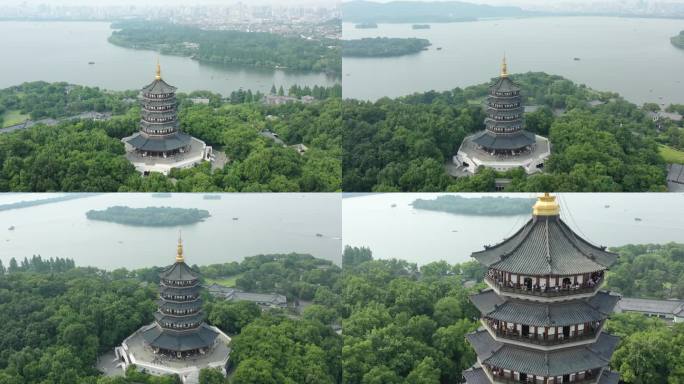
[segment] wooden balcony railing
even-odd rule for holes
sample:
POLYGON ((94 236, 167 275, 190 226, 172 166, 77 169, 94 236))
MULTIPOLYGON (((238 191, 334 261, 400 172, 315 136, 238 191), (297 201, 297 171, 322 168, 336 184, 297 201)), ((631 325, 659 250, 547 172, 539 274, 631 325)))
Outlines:
POLYGON ((529 289, 523 285, 516 285, 510 286, 499 280, 497 280, 487 275, 484 279, 494 286, 502 292, 514 293, 524 295, 543 297, 558 297, 567 296, 590 293, 596 292, 602 283, 602 279, 600 279, 592 286, 586 285, 559 287, 547 287, 546 289, 536 288, 529 289))
POLYGON ((518 333, 508 332, 503 332, 500 330, 495 330, 490 324, 489 326, 497 337, 520 342, 544 346, 549 346, 566 344, 581 341, 590 340, 596 337, 598 333, 598 329, 585 329, 582 335, 578 335, 560 338, 555 338, 546 339, 535 337, 523 336, 518 333))

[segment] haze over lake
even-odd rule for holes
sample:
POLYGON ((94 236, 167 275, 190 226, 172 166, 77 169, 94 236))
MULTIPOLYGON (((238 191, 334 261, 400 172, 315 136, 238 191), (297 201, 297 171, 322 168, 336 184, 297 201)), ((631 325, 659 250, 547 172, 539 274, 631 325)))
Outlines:
MULTIPOLYGON (((378 194, 343 199, 343 243, 347 245, 371 247, 374 257, 383 259, 394 258, 404 259, 421 265, 436 261, 444 260, 452 264, 470 260, 470 253, 484 249, 484 245, 494 245, 515 232, 531 217, 531 213, 524 215, 495 217, 459 215, 415 209, 408 205, 418 198, 433 199, 443 194, 403 193, 399 194, 378 194)), ((561 218, 578 234, 597 245, 614 246, 629 244, 678 242, 684 243, 684 194, 650 194, 608 193, 598 194, 560 194, 561 218)), ((494 196, 499 194, 464 194, 465 197, 494 196)), ((535 194, 505 194, 514 197, 535 197, 535 194)))
POLYGON ((215 64, 206 64, 184 57, 160 55, 156 52, 123 48, 110 44, 107 40, 111 33, 110 23, 102 22, 0 22, 0 51, 3 55, 0 65, 0 89, 30 81, 66 82, 115 90, 139 89, 153 81, 157 58, 160 58, 164 78, 182 92, 190 92, 196 90, 209 90, 226 96, 240 88, 264 92, 270 91, 272 85, 282 86, 286 89, 295 84, 303 86, 332 86, 340 80, 326 74, 232 67, 215 64), (95 64, 89 65, 92 60, 95 64))
POLYGON ((384 96, 394 97, 431 90, 445 90, 488 82, 499 74, 501 58, 506 53, 511 73, 539 71, 560 75, 598 90, 617 92, 631 102, 684 103, 683 85, 684 51, 671 45, 670 38, 684 29, 684 20, 604 17, 547 17, 539 18, 486 20, 474 22, 440 24, 434 23, 426 30, 413 30, 410 24, 380 24, 378 29, 356 29, 352 23, 343 23, 343 39, 356 39, 366 37, 416 37, 429 39, 434 46, 418 54, 392 58, 343 58, 343 93, 346 98, 375 100, 384 96))
MULTIPOLYGON (((178 228, 182 229, 187 262, 202 265, 242 260, 246 256, 269 253, 309 253, 313 256, 341 263, 341 223, 339 194, 223 194, 221 200, 204 200, 204 194, 175 194, 169 198, 156 198, 149 194, 116 193, 98 195, 69 201, 0 212, 0 258, 6 266, 11 257, 22 259, 37 254, 46 257, 72 257, 80 267, 88 265, 108 269, 124 267, 129 269, 172 264, 175 256, 178 228), (179 227, 141 227, 87 220, 85 214, 90 209, 101 210, 114 205, 135 207, 160 206, 206 209, 212 216, 203 222, 179 227)), ((59 196, 54 194, 1 194, 0 204, 59 196)))

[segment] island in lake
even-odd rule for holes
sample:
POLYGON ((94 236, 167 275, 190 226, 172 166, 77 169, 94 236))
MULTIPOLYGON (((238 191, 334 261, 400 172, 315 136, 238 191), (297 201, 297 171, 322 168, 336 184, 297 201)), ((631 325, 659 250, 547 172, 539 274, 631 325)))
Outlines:
POLYGON ((274 33, 258 32, 248 32, 229 30, 205 30, 189 26, 132 20, 113 23, 114 31, 108 41, 117 46, 135 49, 152 50, 164 54, 188 57, 202 62, 258 68, 284 69, 313 72, 323 72, 339 76, 341 72, 341 60, 336 40, 326 38, 318 39, 307 39, 296 36, 282 36, 274 33))
POLYGON ((399 38, 378 37, 374 38, 366 38, 351 40, 345 40, 342 44, 342 52, 343 56, 352 57, 391 57, 400 56, 417 53, 427 49, 431 44, 429 40, 416 38, 399 38))
POLYGON ((461 196, 447 195, 443 195, 431 200, 416 199, 411 205, 416 209, 445 212, 455 214, 483 216, 509 216, 525 214, 529 214, 536 200, 532 198, 490 197, 466 198, 461 196))
POLYGON ((210 217, 210 213, 206 210, 190 208, 154 207, 138 208, 134 208, 123 206, 115 206, 102 210, 91 210, 86 213, 86 217, 90 220, 94 220, 110 222, 127 225, 146 226, 168 226, 187 225, 201 222, 210 217))
POLYGON ((671 39, 671 43, 676 47, 682 49, 684 49, 684 31, 682 31, 678 34, 680 35, 673 36, 671 39))

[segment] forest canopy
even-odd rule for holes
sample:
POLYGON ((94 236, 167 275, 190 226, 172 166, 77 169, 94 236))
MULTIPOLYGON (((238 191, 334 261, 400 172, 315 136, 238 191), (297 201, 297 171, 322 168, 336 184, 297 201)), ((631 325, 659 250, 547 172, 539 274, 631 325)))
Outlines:
POLYGON ((178 94, 181 129, 213 146, 215 151, 224 151, 229 161, 225 166, 214 169, 207 163, 190 169, 174 170, 169 177, 158 174, 143 178, 125 158, 122 139, 138 130, 140 110, 135 99, 131 100, 129 92, 112 92, 60 83, 37 82, 0 90, 0 106, 29 115, 33 118, 50 117, 67 117, 65 110, 75 113, 89 110, 92 106, 68 95, 89 95, 85 99, 102 106, 101 110, 113 113, 111 119, 100 121, 89 119, 65 119, 52 126, 42 124, 8 133, 0 133, 0 191, 36 192, 57 191, 82 192, 226 192, 240 191, 261 192, 330 192, 339 190, 341 183, 341 87, 306 87, 294 86, 281 92, 296 97, 311 95, 316 101, 307 104, 296 102, 273 106, 264 104, 262 93, 240 90, 226 97, 206 91, 178 94), (204 97, 210 100, 209 105, 193 104, 192 97, 204 97), (302 143, 309 149, 302 155, 289 146, 302 143), (266 132, 277 134, 281 141, 277 142, 266 136, 266 132), (51 101, 33 103, 34 98, 51 101))
POLYGON ((442 92, 430 91, 393 99, 385 98, 372 102, 345 99, 343 110, 344 135, 343 140, 343 190, 363 192, 422 191, 470 191, 495 192, 497 177, 512 180, 504 191, 510 192, 519 191, 534 192, 547 190, 556 191, 612 192, 666 191, 666 165, 658 150, 658 144, 672 144, 671 136, 659 134, 651 118, 642 110, 613 93, 598 92, 560 77, 541 73, 529 73, 510 76, 521 86, 526 105, 536 105, 539 109, 525 115, 527 130, 550 138, 553 153, 545 165, 545 173, 528 177, 521 168, 504 173, 485 168, 474 176, 455 179, 446 173, 445 164, 451 161, 465 137, 483 129, 485 114, 482 104, 488 92, 488 84, 442 92))
POLYGON ((399 38, 378 37, 374 38, 367 38, 352 40, 344 40, 342 43, 342 55, 348 57, 388 57, 401 56, 421 52, 431 45, 428 39, 410 38, 399 38))
MULTIPOLYGON (((172 376, 155 377, 129 368, 126 377, 104 377, 94 367, 99 355, 111 350, 137 329, 152 322, 158 296, 159 271, 163 268, 153 267, 130 271, 123 269, 111 271, 77 267, 71 259, 48 259, 35 256, 19 261, 12 258, 7 269, 0 263, 0 357, 0 384, 180 384, 180 378, 172 376)), ((314 376, 318 383, 341 383, 341 356, 342 339, 332 327, 339 317, 339 278, 342 271, 327 261, 300 254, 250 256, 236 265, 243 274, 256 273, 261 281, 269 280, 267 271, 278 270, 281 276, 278 285, 307 283, 314 293, 309 306, 300 313, 296 308, 263 310, 253 302, 230 302, 203 294, 208 322, 231 335, 230 384, 276 383, 298 384, 314 376), (329 266, 323 272, 320 266, 329 266)), ((200 384, 229 384, 227 379, 210 369, 200 372, 200 384)), ((191 266, 197 271, 206 267, 191 266)))
POLYGON ((194 27, 164 23, 141 21, 124 21, 113 24, 115 29, 109 39, 110 43, 129 48, 152 50, 165 54, 188 56, 201 61, 221 64, 246 66, 260 68, 277 68, 308 71, 325 72, 339 76, 341 72, 341 64, 340 49, 336 40, 328 39, 315 40, 302 38, 298 36, 283 36, 271 33, 259 32, 247 32, 227 30, 207 30, 194 27))

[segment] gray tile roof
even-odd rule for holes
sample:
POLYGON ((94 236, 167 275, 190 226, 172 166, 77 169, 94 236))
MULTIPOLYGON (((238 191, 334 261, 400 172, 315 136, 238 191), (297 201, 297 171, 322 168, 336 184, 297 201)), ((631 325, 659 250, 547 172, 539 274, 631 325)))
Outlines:
POLYGON ((649 299, 627 298, 628 297, 622 299, 619 305, 620 309, 624 311, 629 311, 651 313, 671 314, 679 316, 684 315, 684 301, 676 300, 661 300, 649 299))
POLYGON ((186 324, 191 323, 200 322, 204 320, 204 316, 203 312, 199 312, 192 315, 184 316, 180 316, 166 315, 160 312, 155 312, 154 316, 156 320, 159 324, 169 323, 178 324, 186 324))
POLYGON ((201 348, 205 348, 211 346, 218 335, 215 331, 205 324, 202 324, 198 330, 178 332, 165 331, 160 326, 151 327, 143 332, 143 337, 151 346, 172 351, 189 351, 201 348))
POLYGON ((508 77, 499 77, 490 88, 491 88, 499 92, 509 92, 520 91, 520 87, 508 77))
POLYGON ((619 382, 619 374, 616 372, 611 371, 607 370, 604 370, 601 375, 597 384, 618 384, 619 382))
POLYGON ((172 286, 160 285, 160 293, 164 293, 174 295, 194 295, 200 291, 200 286, 198 285, 190 287, 176 287, 172 286))
POLYGON ((518 149, 535 143, 536 139, 535 134, 524 130, 519 131, 515 134, 507 135, 496 135, 489 131, 485 130, 477 134, 473 139, 475 143, 483 147, 493 149, 518 149))
POLYGON ((184 262, 176 262, 163 272, 159 275, 163 279, 177 281, 190 281, 197 280, 200 276, 195 272, 184 262))
POLYGON ((544 303, 514 299, 505 299, 499 296, 492 290, 487 290, 471 296, 471 300, 484 316, 492 319, 514 323, 535 326, 564 326, 604 320, 611 314, 620 297, 604 291, 599 292, 593 297, 586 299, 580 299, 558 303, 544 303))
POLYGON ((178 302, 161 300, 157 300, 156 304, 159 307, 168 310, 175 310, 194 309, 198 308, 202 306, 203 302, 200 298, 196 300, 185 302, 178 302))
POLYGON ((248 301, 263 304, 275 305, 279 306, 283 305, 287 305, 287 298, 283 295, 275 293, 258 293, 246 292, 233 288, 222 286, 217 284, 207 285, 206 287, 210 294, 220 297, 230 301, 248 301))
POLYGON ((165 94, 174 93, 177 88, 170 85, 161 79, 157 80, 155 79, 153 82, 143 88, 142 91, 149 94, 165 94))
POLYGON ((487 376, 482 368, 471 368, 464 371, 463 376, 466 384, 491 384, 491 382, 487 376))
POLYGON ((610 357, 618 342, 617 337, 604 333, 600 335, 596 343, 589 345, 547 352, 496 342, 486 330, 479 330, 466 336, 483 363, 497 367, 542 376, 555 376, 569 374, 592 369, 607 367, 609 363, 610 357))
POLYGON ((151 136, 141 132, 136 132, 127 142, 134 147, 139 150, 157 152, 170 151, 185 147, 189 145, 192 139, 191 136, 184 133, 178 132, 169 135, 159 136, 151 136))
POLYGON ((475 252, 471 256, 486 266, 503 271, 519 274, 542 275, 573 275, 594 272, 604 270, 614 264, 617 259, 617 254, 607 251, 603 248, 592 245, 577 235, 557 216, 535 216, 511 237, 496 245, 479 252, 475 252))

